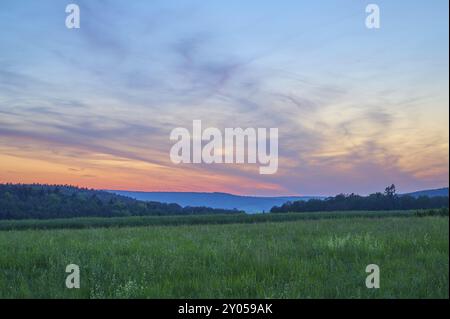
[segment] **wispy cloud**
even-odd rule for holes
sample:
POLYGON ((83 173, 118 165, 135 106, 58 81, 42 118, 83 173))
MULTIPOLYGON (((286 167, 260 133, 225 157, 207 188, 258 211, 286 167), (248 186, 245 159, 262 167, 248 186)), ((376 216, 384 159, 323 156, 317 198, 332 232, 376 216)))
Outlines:
MULTIPOLYGON (((57 7, 52 1, 43 1, 26 9, 9 0, 5 2, 10 10, 1 12, 0 31, 0 161, 3 171, 2 180, 70 181, 84 185, 116 189, 226 191, 253 194, 332 194, 339 191, 372 192, 393 181, 407 190, 448 183, 448 44, 430 40, 442 18, 425 19, 420 28, 396 22, 394 27, 369 34, 361 22, 361 2, 355 2, 344 8, 338 0, 327 3, 325 11, 316 4, 287 3, 281 7, 254 1, 223 4, 191 1, 175 6, 165 1, 137 2, 78 0, 82 13, 82 25, 80 30, 67 30, 64 26, 64 6, 57 7), (171 129, 179 126, 190 127, 193 119, 201 119, 205 126, 226 127, 278 127, 280 134, 279 172, 273 176, 260 176, 256 167, 249 165, 173 165, 169 158, 171 129), (37 39, 35 34, 49 34, 48 38, 37 39), (19 25, 14 21, 25 18, 29 21, 19 25), (22 163, 19 170, 13 166, 18 162, 22 163)), ((439 18, 442 7, 449 6, 443 2, 429 7, 439 18)), ((394 12, 405 13, 402 5, 385 3, 394 12)), ((412 10, 421 10, 423 4, 414 4, 412 10)))

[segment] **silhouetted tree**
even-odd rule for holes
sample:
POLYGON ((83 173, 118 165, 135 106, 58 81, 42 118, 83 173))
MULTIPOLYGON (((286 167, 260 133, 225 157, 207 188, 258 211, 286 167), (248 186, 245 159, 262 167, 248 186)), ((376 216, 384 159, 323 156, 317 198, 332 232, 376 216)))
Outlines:
POLYGON ((396 188, 394 184, 390 184, 392 185, 385 188, 385 195, 389 197, 394 197, 396 194, 396 188))

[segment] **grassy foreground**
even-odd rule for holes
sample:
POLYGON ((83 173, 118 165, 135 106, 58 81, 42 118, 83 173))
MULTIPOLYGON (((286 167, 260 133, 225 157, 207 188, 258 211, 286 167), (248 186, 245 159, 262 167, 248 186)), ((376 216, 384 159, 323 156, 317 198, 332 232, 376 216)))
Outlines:
POLYGON ((7 231, 0 231, 0 298, 232 298, 448 298, 449 280, 449 219, 445 217, 387 217, 381 219, 361 218, 308 220, 272 223, 213 225, 190 225, 123 228, 7 231), (81 267, 81 289, 65 289, 65 267, 72 262, 81 267), (374 263, 379 265, 381 272, 381 289, 367 289, 365 285, 365 266, 374 263))

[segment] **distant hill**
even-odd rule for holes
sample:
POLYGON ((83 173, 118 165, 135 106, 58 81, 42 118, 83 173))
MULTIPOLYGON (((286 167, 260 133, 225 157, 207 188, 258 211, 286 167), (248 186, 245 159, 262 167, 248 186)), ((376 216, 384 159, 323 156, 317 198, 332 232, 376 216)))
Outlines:
MULTIPOLYGON (((108 192, 124 196, 143 201, 154 201, 164 203, 175 203, 181 206, 205 206, 220 209, 233 209, 242 210, 248 213, 253 213, 270 212, 271 208, 275 206, 281 206, 287 202, 302 201, 307 201, 311 199, 324 199, 327 197, 321 196, 283 196, 277 197, 247 196, 235 195, 227 193, 211 192, 148 192, 126 191, 109 190, 108 192)), ((424 190, 406 194, 414 197, 425 196, 433 197, 442 196, 448 196, 449 192, 449 188, 439 188, 441 189, 424 190)))
POLYGON ((408 193, 402 195, 407 195, 415 197, 424 196, 432 197, 443 196, 449 196, 449 189, 448 187, 446 188, 432 189, 428 190, 424 190, 408 193))
POLYGON ((145 192, 123 191, 116 191, 112 190, 111 192, 119 195, 126 196, 143 201, 155 201, 165 203, 175 203, 183 206, 205 206, 219 209, 233 209, 242 210, 248 213, 252 213, 269 212, 273 206, 279 206, 289 201, 307 200, 315 198, 325 198, 318 196, 297 196, 275 197, 249 196, 242 196, 225 193, 179 192, 145 192))

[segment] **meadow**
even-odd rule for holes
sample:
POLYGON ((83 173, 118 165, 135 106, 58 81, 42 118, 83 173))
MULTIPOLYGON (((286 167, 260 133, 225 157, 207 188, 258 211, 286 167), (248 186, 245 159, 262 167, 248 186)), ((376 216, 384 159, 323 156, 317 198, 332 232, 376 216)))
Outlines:
POLYGON ((168 226, 189 225, 212 224, 253 223, 294 221, 303 220, 329 219, 366 218, 407 217, 442 216, 449 216, 449 211, 447 207, 442 209, 436 209, 407 211, 403 210, 391 211, 345 211, 323 212, 300 213, 242 214, 188 215, 148 216, 108 217, 92 217, 70 218, 45 219, 41 220, 32 219, 16 220, 0 220, 0 231, 5 230, 51 229, 71 229, 94 228, 125 227, 148 226, 168 226))
MULTIPOLYGON (((153 225, 129 227, 128 223, 119 227, 95 228, 92 220, 74 228, 91 227, 84 229, 28 229, 22 225, 31 221, 16 221, 17 230, 5 221, 0 236, 0 298, 449 298, 449 219, 445 216, 428 216, 412 213, 388 212, 392 215, 362 217, 354 212, 349 216, 336 214, 310 218, 304 214, 267 214, 258 221, 230 222, 219 222, 221 216, 214 222, 178 220, 178 224, 153 225), (81 289, 67 289, 65 285, 65 266, 72 263, 79 265, 81 270, 81 289), (366 266, 373 263, 379 265, 381 273, 380 289, 367 289, 365 285, 366 266), (280 218, 280 220, 262 220, 265 218, 280 218)), ((239 215, 226 218, 248 218, 239 215)), ((57 221, 40 221, 46 223, 57 221)))

